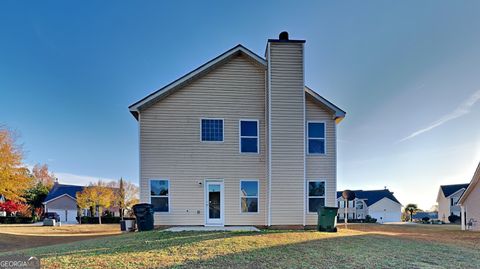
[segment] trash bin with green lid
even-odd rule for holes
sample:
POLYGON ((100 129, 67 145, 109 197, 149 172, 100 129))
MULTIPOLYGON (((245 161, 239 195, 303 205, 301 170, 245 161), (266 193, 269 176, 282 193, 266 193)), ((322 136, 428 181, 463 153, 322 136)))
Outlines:
POLYGON ((337 232, 336 223, 338 208, 334 207, 323 207, 323 206, 318 208, 318 217, 317 230, 320 231, 333 232, 337 232))
POLYGON ((154 215, 153 205, 146 203, 140 203, 142 204, 137 204, 132 207, 133 210, 136 218, 136 220, 138 231, 149 231, 154 229, 154 222, 153 213, 154 215))

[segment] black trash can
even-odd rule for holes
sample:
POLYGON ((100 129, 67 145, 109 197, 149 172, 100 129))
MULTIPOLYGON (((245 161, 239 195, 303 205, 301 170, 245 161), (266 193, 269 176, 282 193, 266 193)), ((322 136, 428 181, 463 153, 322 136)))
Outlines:
POLYGON ((337 232, 336 224, 336 220, 338 208, 334 207, 324 207, 322 206, 318 208, 318 217, 317 230, 320 231, 333 232, 337 232))
POLYGON ((154 229, 154 219, 153 217, 154 213, 153 209, 153 205, 147 203, 143 203, 141 204, 137 204, 132 207, 133 210, 136 217, 136 220, 138 231, 149 231, 154 229))

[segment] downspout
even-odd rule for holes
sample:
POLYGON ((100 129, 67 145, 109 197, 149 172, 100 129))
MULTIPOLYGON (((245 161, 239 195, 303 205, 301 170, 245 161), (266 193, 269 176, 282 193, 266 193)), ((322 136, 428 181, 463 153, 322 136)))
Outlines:
MULTIPOLYGON (((303 170, 303 225, 305 228, 306 224, 306 209, 307 211, 306 204, 306 151, 306 133, 305 135, 306 127, 306 111, 305 84, 305 52, 304 48, 305 44, 303 42, 302 47, 302 65, 303 70, 302 83, 303 105, 303 149, 304 153, 303 158, 303 165, 304 163, 303 170)), ((325 190, 325 198, 327 193, 325 190)))

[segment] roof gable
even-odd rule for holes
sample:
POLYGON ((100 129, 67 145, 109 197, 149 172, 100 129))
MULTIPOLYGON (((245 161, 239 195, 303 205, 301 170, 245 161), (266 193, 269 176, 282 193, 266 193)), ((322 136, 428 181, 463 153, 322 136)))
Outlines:
POLYGON ((309 87, 305 86, 304 89, 305 89, 305 93, 310 96, 328 110, 334 114, 334 118, 338 124, 345 116, 346 114, 347 113, 326 99, 321 96, 309 87))
POLYGON ((466 184, 462 184, 444 185, 440 186, 441 189, 445 197, 448 197, 452 195, 462 189, 466 189, 469 185, 468 183, 466 184))
POLYGON ((64 195, 68 195, 74 199, 76 199, 76 193, 81 191, 85 188, 83 186, 71 185, 59 184, 55 184, 50 191, 45 199, 44 203, 52 200, 64 195))
POLYGON ((191 81, 197 79, 213 69, 230 60, 234 57, 240 55, 244 55, 251 60, 266 69, 267 65, 265 60, 240 44, 218 56, 178 79, 131 105, 129 109, 136 119, 138 119, 138 115, 141 109, 144 109, 163 98, 176 89, 180 88, 187 84, 191 81))
POLYGON ((463 204, 464 202, 475 187, 477 186, 478 182, 480 182, 480 161, 473 176, 471 181, 466 189, 460 198, 458 202, 458 204, 463 204))
MULTIPOLYGON (((387 189, 383 189, 385 190, 370 190, 366 191, 360 190, 356 190, 352 191, 355 192, 356 198, 364 200, 368 207, 374 204, 384 198, 387 198, 399 204, 401 204, 396 198, 393 194, 393 192, 391 192, 387 189)), ((338 192, 337 193, 337 199, 341 197, 342 197, 342 192, 340 191, 338 192)))

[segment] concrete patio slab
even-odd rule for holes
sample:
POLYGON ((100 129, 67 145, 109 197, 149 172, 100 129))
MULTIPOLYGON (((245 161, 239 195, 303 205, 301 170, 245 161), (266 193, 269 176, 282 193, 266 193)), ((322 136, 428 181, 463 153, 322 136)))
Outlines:
POLYGON ((174 232, 193 231, 252 231, 257 232, 261 231, 257 228, 252 226, 179 226, 177 227, 172 227, 165 230, 166 231, 174 232))

